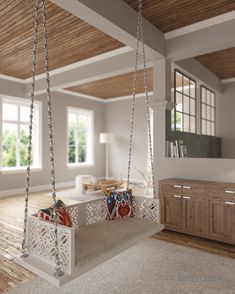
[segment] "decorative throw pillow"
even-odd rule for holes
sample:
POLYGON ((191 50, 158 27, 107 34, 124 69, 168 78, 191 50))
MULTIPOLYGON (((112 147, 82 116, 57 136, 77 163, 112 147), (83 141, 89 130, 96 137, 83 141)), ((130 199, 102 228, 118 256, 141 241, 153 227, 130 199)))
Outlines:
POLYGON ((117 218, 124 218, 133 217, 134 213, 132 201, 132 191, 130 190, 128 191, 123 191, 119 192, 113 191, 107 191, 105 192, 107 208, 107 215, 106 219, 111 220, 113 220, 117 218))
POLYGON ((105 191, 105 193, 104 193, 106 197, 107 213, 106 219, 109 220, 114 220, 116 217, 116 211, 115 200, 115 196, 114 192, 109 191, 105 191))
POLYGON ((71 218, 69 214, 66 209, 65 205, 61 200, 57 200, 56 204, 51 206, 51 207, 44 209, 40 209, 37 214, 37 216, 41 219, 45 221, 49 221, 54 222, 54 207, 56 207, 57 213, 57 220, 58 224, 59 224, 70 227, 72 226, 72 223, 71 218))
POLYGON ((126 218, 133 217, 134 215, 134 211, 132 201, 132 191, 130 190, 128 191, 116 192, 115 202, 116 208, 116 218, 126 218))

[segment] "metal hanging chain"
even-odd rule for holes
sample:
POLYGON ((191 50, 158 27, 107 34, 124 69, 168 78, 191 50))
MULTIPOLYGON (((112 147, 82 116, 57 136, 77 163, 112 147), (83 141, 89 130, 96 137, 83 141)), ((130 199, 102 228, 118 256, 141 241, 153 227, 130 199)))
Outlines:
POLYGON ((29 130, 28 141, 29 141, 28 148, 27 166, 26 175, 26 181, 25 200, 24 221, 23 237, 22 246, 22 251, 21 249, 22 254, 21 257, 23 258, 28 256, 26 240, 27 227, 28 205, 29 198, 30 184, 30 169, 32 158, 32 137, 33 121, 34 107, 35 85, 36 68, 37 58, 37 54, 38 32, 38 9, 39 7, 38 0, 35 0, 34 11, 34 29, 33 50, 32 75, 31 99, 30 108, 29 126, 29 130))
POLYGON ((150 108, 148 92, 147 85, 146 62, 145 53, 144 39, 143 24, 143 19, 142 15, 143 7, 143 0, 139 0, 138 10, 137 33, 137 39, 136 60, 134 74, 133 89, 132 108, 130 128, 129 154, 128 159, 128 168, 127 185, 127 189, 129 189, 130 173, 132 153, 133 137, 134 120, 135 110, 136 83, 136 78, 138 67, 138 60, 139 42, 141 42, 142 46, 143 63, 144 71, 144 81, 145 97, 147 124, 148 135, 151 166, 152 179, 153 189, 153 196, 155 199, 156 195, 155 183, 154 166, 153 154, 152 141, 151 129, 150 116, 150 108))
POLYGON ((155 176, 154 169, 154 160, 153 155, 152 138, 151 123, 150 114, 150 107, 148 91, 147 85, 146 62, 145 48, 144 41, 143 19, 142 15, 143 7, 143 0, 140 0, 139 8, 141 17, 140 26, 140 39, 142 46, 143 63, 144 69, 144 78, 145 98, 146 109, 147 123, 148 136, 149 144, 150 159, 151 167, 152 178, 153 194, 153 198, 156 198, 155 176))
POLYGON ((131 111, 130 130, 129 145, 128 164, 127 183, 127 190, 129 190, 130 179, 131 161, 132 157, 133 141, 134 122, 135 114, 135 105, 136 95, 137 75, 138 65, 139 49, 140 29, 140 21, 141 17, 139 9, 138 12, 137 27, 136 42, 136 46, 135 61, 135 65, 133 77, 133 87, 132 102, 131 111))
POLYGON ((46 24, 46 0, 42 0, 42 22, 44 37, 44 43, 45 65, 46 78, 47 90, 47 101, 48 119, 49 139, 49 143, 50 147, 49 148, 50 152, 51 174, 52 193, 52 197, 54 204, 54 211, 55 231, 54 229, 55 237, 55 259, 56 263, 54 276, 62 276, 63 272, 60 258, 59 254, 58 231, 58 226, 56 202, 56 198, 55 175, 55 171, 54 148, 53 135, 52 112, 52 104, 51 100, 50 81, 49 66, 48 43, 48 36, 46 24))

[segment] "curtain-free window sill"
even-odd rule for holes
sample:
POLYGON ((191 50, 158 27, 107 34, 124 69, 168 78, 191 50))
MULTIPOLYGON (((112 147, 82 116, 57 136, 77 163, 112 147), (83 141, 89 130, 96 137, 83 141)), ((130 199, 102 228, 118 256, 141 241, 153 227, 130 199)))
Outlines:
MULTIPOLYGON (((0 168, 0 173, 3 174, 21 173, 26 173, 26 168, 2 168, 1 170, 0 168)), ((31 167, 31 172, 38 172, 42 170, 42 167, 31 167)))

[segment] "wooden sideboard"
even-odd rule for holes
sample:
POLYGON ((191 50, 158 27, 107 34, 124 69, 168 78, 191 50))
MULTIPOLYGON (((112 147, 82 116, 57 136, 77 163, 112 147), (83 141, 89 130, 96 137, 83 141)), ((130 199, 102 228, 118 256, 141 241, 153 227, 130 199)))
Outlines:
POLYGON ((235 184, 230 183, 214 182, 201 181, 178 179, 167 179, 159 181, 159 191, 161 206, 161 223, 165 225, 166 229, 189 234, 232 244, 235 244, 235 184))

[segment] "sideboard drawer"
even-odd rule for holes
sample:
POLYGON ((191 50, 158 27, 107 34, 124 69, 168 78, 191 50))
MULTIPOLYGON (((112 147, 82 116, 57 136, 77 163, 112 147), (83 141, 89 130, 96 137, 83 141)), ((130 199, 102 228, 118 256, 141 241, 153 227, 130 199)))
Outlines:
POLYGON ((234 199, 235 201, 235 190, 233 190, 230 188, 226 188, 210 189, 210 187, 207 193, 207 196, 211 198, 217 198, 234 199))
POLYGON ((165 183, 161 185, 161 190, 162 192, 175 193, 181 193, 182 191, 182 185, 176 184, 165 184, 165 183))
POLYGON ((188 185, 183 185, 182 189, 182 193, 185 195, 200 196, 205 197, 206 195, 206 188, 201 187, 197 187, 188 185))

